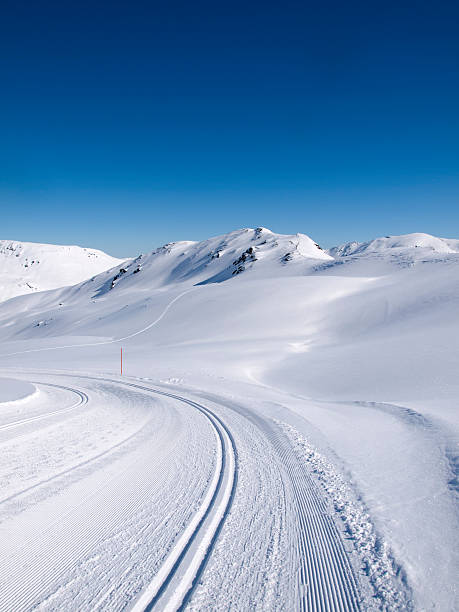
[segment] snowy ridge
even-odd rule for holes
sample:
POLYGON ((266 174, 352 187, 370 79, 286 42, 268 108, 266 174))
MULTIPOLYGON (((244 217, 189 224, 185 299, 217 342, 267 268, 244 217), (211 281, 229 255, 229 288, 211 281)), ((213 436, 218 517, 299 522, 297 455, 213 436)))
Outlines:
MULTIPOLYGON (((268 278, 308 275, 330 269, 337 271, 342 264, 352 264, 356 261, 371 262, 376 259, 382 264, 403 267, 418 262, 430 262, 459 259, 459 240, 437 238, 426 234, 410 234, 403 236, 380 238, 364 243, 353 242, 338 246, 326 251, 305 234, 286 235, 276 234, 266 228, 260 227, 255 229, 247 228, 235 231, 200 242, 186 241, 169 243, 147 254, 143 254, 132 260, 126 261, 123 266, 98 277, 91 286, 96 298, 114 289, 138 290, 155 289, 182 283, 190 285, 205 285, 213 283, 221 283, 247 272, 252 280, 268 278)), ((372 272, 380 272, 377 266, 372 272)), ((344 269, 338 273, 345 273, 344 269)))
POLYGON ((169 243, 145 255, 141 255, 120 269, 102 288, 103 292, 122 284, 132 285, 136 280, 137 273, 152 288, 176 283, 205 284, 225 281, 246 271, 262 277, 296 273, 306 271, 319 261, 328 261, 332 259, 310 238, 304 234, 288 235, 278 235, 262 227, 254 229, 246 228, 200 242, 179 242, 169 243), (291 262, 289 266, 284 265, 291 262))

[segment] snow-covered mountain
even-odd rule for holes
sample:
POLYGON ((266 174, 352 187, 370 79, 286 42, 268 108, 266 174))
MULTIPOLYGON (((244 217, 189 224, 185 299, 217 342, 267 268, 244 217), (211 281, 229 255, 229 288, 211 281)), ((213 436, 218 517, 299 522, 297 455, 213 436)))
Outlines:
MULTIPOLYGON (((391 238, 380 238, 367 243, 350 243, 325 251, 305 234, 281 235, 262 227, 254 229, 246 228, 199 242, 189 241, 173 242, 132 259, 116 260, 117 264, 80 283, 30 297, 18 298, 0 310, 0 322, 3 316, 3 340, 11 334, 19 338, 27 337, 31 328, 38 328, 32 334, 37 337, 60 335, 71 329, 73 333, 119 336, 116 330, 126 324, 131 331, 148 323, 149 304, 165 293, 187 291, 197 287, 226 286, 230 302, 243 291, 247 296, 255 289, 262 295, 267 285, 274 287, 299 287, 307 278, 331 276, 331 293, 324 292, 316 298, 325 302, 342 293, 353 292, 355 281, 365 288, 369 279, 379 277, 397 283, 400 277, 398 272, 425 264, 426 268, 414 277, 419 279, 451 273, 441 263, 459 263, 459 253, 453 249, 459 241, 441 239, 423 234, 413 234, 391 238), (18 312, 22 312, 20 325, 15 324, 18 312)), ((272 325, 281 325, 278 315, 285 306, 275 302, 283 298, 265 295, 259 311, 265 312, 270 302, 274 307, 272 325)), ((427 299, 431 288, 423 283, 413 295, 414 308, 427 299)), ((266 320, 262 317, 251 325, 252 332, 259 326, 258 335, 264 335, 266 320)), ((85 262, 91 252, 74 247, 85 262)), ((248 303, 238 312, 238 319, 251 309, 248 303)), ((302 293, 298 291, 295 308, 302 302, 302 293)), ((345 312, 338 316, 338 323, 349 315, 345 312)), ((330 329, 337 324, 331 319, 330 329)))
MULTIPOLYGON (((105 326, 120 326, 121 319, 130 318, 134 310, 139 310, 138 316, 148 315, 144 308, 158 292, 187 290, 194 287, 227 284, 243 278, 250 282, 264 279, 293 278, 311 273, 323 264, 333 262, 333 258, 324 251, 310 238, 304 234, 280 235, 262 227, 254 229, 246 228, 200 242, 186 241, 169 243, 149 253, 125 261, 78 284, 49 292, 36 294, 33 299, 17 299, 2 312, 11 311, 16 321, 17 312, 22 312, 21 324, 17 326, 5 321, 5 331, 27 335, 29 326, 40 328, 40 335, 53 335, 63 333, 70 326, 74 332, 78 329, 83 333, 93 333, 96 316, 98 332, 108 333, 105 326)), ((135 326, 139 323, 137 319, 130 322, 135 326)))
POLYGON ((62 246, 0 241, 0 301, 19 295, 74 285, 90 279, 89 284, 83 283, 82 291, 88 290, 91 298, 100 296, 116 288, 142 292, 180 284, 203 285, 227 281, 243 274, 251 279, 300 276, 315 274, 376 274, 389 273, 392 268, 408 267, 416 263, 428 263, 459 259, 459 240, 438 238, 427 234, 417 234, 380 238, 364 243, 350 242, 325 251, 306 234, 284 235, 276 234, 268 229, 260 227, 255 229, 246 228, 199 242, 193 241, 172 242, 134 259, 116 259, 100 251, 73 246, 62 246))
POLYGON ((16 296, 75 284, 116 265, 123 261, 98 250, 73 246, 65 246, 22 242, 7 240, 0 240, 0 302, 16 296))
POLYGON ((332 257, 323 250, 310 238, 304 234, 288 235, 276 234, 265 228, 260 227, 255 229, 246 228, 199 242, 186 241, 169 243, 147 254, 126 263, 103 290, 113 288, 118 284, 134 286, 140 278, 143 286, 147 283, 150 289, 178 283, 190 283, 194 285, 223 282, 245 272, 250 273, 251 278, 257 278, 301 274, 310 270, 319 263, 332 261, 332 257))
POLYGON ((322 269, 327 273, 336 274, 369 275, 381 275, 390 274, 396 269, 410 267, 417 264, 424 264, 454 261, 459 258, 459 240, 439 238, 425 233, 414 233, 405 235, 381 237, 367 242, 349 242, 332 248, 326 251, 334 260, 322 269))
POLYGON ((414 233, 405 235, 381 237, 367 242, 350 242, 332 248, 327 252, 333 257, 366 256, 373 255, 404 258, 409 257, 413 260, 420 260, 426 258, 437 258, 445 254, 459 253, 459 240, 439 238, 425 233, 414 233))

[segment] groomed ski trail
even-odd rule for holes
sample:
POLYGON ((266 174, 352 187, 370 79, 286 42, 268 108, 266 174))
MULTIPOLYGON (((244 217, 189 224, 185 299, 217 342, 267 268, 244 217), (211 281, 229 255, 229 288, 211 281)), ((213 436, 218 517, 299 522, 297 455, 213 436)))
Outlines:
POLYGON ((230 509, 237 482, 237 453, 234 439, 225 423, 212 411, 203 405, 181 396, 131 383, 123 383, 128 385, 172 398, 187 404, 198 410, 208 418, 214 428, 219 443, 218 464, 212 483, 200 508, 177 543, 157 575, 133 607, 133 612, 149 611, 158 609, 167 612, 184 609, 204 569, 216 540, 230 509))
MULTIPOLYGON (((235 491, 237 465, 234 441, 231 434, 221 419, 204 406, 185 398, 146 387, 114 380, 79 376, 98 382, 106 382, 112 385, 129 387, 144 393, 162 395, 191 406, 206 418, 213 430, 217 447, 217 459, 212 480, 196 512, 157 573, 153 581, 143 593, 135 609, 161 609, 175 610, 190 597, 197 580, 202 573, 213 545, 228 512, 235 491)), ((40 570, 43 576, 38 585, 31 575, 25 575, 21 581, 12 581, 3 584, 0 596, 0 611, 10 612, 12 608, 17 612, 25 612, 42 603, 44 595, 60 577, 52 572, 53 558, 42 563, 40 570)), ((89 553, 91 549, 103 536, 103 530, 95 530, 94 536, 82 548, 78 558, 68 556, 62 559, 59 568, 59 574, 63 576, 78 565, 81 556, 89 553)), ((19 568, 28 555, 28 549, 23 548, 16 560, 6 561, 19 568)), ((81 519, 77 517, 76 524, 85 530, 81 519)), ((133 507, 133 503, 128 503, 126 511, 133 507)), ((120 516, 120 521, 126 515, 123 511, 120 516)))
POLYGON ((37 416, 17 420, 4 424, 0 426, 0 432, 16 428, 17 427, 46 419, 50 417, 67 413, 87 403, 89 398, 87 394, 77 389, 49 383, 35 383, 33 384, 51 387, 70 392, 78 397, 78 401, 70 406, 63 408, 36 415, 37 416))
MULTIPOLYGON (((239 436, 244 434, 244 421, 256 427, 263 439, 270 461, 277 465, 289 495, 294 520, 288 527, 299 564, 295 608, 304 612, 356 612, 362 609, 359 588, 339 531, 325 502, 307 467, 297 457, 289 440, 275 424, 249 408, 216 396, 201 394, 198 401, 187 391, 174 393, 146 384, 97 376, 79 374, 71 375, 53 372, 49 376, 64 376, 71 380, 85 380, 152 396, 161 396, 191 407, 205 419, 212 430, 216 450, 213 474, 195 510, 147 585, 130 600, 118 601, 116 609, 131 609, 135 612, 184 610, 192 602, 197 586, 207 579, 205 569, 213 563, 213 553, 221 531, 229 515, 237 489, 238 475, 238 461, 237 442, 239 436)), ((31 576, 25 575, 19 582, 20 570, 17 580, 6 585, 0 598, 0 612, 9 612, 13 603, 15 611, 24 612, 41 603, 45 594, 51 592, 63 577, 72 575, 83 556, 90 554, 95 545, 105 538, 102 523, 87 540, 81 550, 77 547, 77 558, 68 552, 60 565, 58 575, 53 574, 51 560, 44 562, 41 570, 43 577, 39 584, 31 576)), ((119 595, 112 592, 111 582, 105 582, 104 575, 112 571, 119 581, 123 569, 115 564, 104 570, 98 580, 100 595, 96 600, 95 609, 103 609, 107 598, 114 596, 116 602, 119 595)), ((116 529, 122 532, 124 524, 141 502, 140 496, 138 500, 125 499, 117 509, 116 529)), ((74 525, 86 531, 82 519, 86 511, 72 519, 74 525)), ((28 556, 25 548, 14 563, 19 563, 28 556)), ((86 394, 76 389, 65 387, 67 389, 86 394)), ((97 507, 103 502, 97 498, 97 507)))
POLYGON ((285 483, 293 493, 292 501, 296 508, 298 558, 300 563, 297 590, 298 594, 297 609, 303 612, 357 612, 362 610, 360 588, 341 536, 323 496, 308 469, 298 458, 289 439, 274 422, 243 406, 212 394, 202 393, 200 396, 218 403, 249 420, 261 433, 272 448, 274 457, 278 456, 280 466, 284 473, 285 483))
MULTIPOLYGON (((300 576, 298 609, 304 612, 359 612, 361 608, 357 582, 341 537, 317 486, 308 471, 298 460, 289 441, 281 431, 257 415, 240 408, 235 410, 256 424, 270 442, 280 458, 294 492, 298 515, 300 564, 300 576)), ((179 571, 179 564, 172 565, 172 559, 178 559, 181 565, 181 546, 188 548, 197 534, 197 529, 188 540, 184 533, 185 544, 180 541, 171 559, 165 564, 164 569, 147 589, 133 608, 133 612, 156 610, 171 612, 184 609, 204 568, 204 564, 213 550, 200 547, 201 564, 196 556, 191 558, 184 577, 180 584, 171 594, 171 599, 164 601, 159 595, 179 571), (198 568, 193 579, 194 568, 198 568)), ((137 384, 124 382, 123 384, 143 389, 181 401, 207 413, 221 425, 225 434, 232 446, 234 474, 231 493, 228 497, 227 508, 221 513, 221 520, 211 541, 213 545, 229 511, 237 480, 235 461, 236 451, 234 440, 227 427, 215 413, 203 405, 182 396, 137 384)), ((228 408, 235 408, 229 403, 228 408)))

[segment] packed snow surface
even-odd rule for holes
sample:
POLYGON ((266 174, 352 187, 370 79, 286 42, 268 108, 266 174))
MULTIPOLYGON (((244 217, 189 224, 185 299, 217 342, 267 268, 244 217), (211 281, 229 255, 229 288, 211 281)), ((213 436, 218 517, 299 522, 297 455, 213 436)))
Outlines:
POLYGON ((77 283, 116 265, 123 261, 108 255, 102 251, 74 246, 66 246, 30 243, 5 240, 0 240, 0 302, 18 295, 47 290, 77 283))
POLYGON ((172 243, 121 263, 73 286, 17 297, 0 304, 1 375, 35 385, 36 392, 23 403, 5 403, 0 411, 1 476, 0 527, 3 554, 0 563, 0 610, 179 610, 458 610, 457 579, 459 571, 458 455, 459 337, 459 241, 414 234, 343 245, 325 252, 305 234, 283 236, 261 228, 240 230, 204 241, 172 243))

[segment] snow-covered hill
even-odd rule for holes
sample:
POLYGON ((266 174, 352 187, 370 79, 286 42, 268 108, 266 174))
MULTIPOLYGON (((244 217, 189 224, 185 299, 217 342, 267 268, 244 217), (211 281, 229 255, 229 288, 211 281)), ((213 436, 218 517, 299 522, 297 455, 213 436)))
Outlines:
POLYGON ((42 291, 75 284, 116 265, 123 261, 98 250, 73 246, 65 246, 22 242, 7 240, 0 240, 0 301, 4 301, 12 297, 19 295, 42 291))

